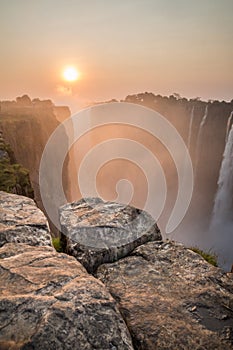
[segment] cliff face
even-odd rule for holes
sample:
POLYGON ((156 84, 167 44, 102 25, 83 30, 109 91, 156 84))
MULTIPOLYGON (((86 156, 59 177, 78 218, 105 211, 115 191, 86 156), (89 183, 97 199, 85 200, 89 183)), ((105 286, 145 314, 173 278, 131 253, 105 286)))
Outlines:
MULTIPOLYGON (((190 154, 193 166, 194 180, 194 188, 191 202, 187 212, 181 224, 172 234, 172 238, 181 242, 189 246, 198 246, 205 250, 210 250, 216 254, 221 262, 221 266, 228 270, 232 263, 233 255, 228 248, 232 241, 232 235, 227 223, 223 223, 220 230, 211 226, 215 200, 219 189, 218 184, 223 155, 226 144, 226 137, 229 132, 233 122, 233 102, 215 101, 204 102, 197 99, 192 99, 188 100, 175 95, 164 97, 150 93, 143 93, 129 96, 123 101, 143 105, 151 108, 159 112, 165 117, 175 126, 185 142, 190 154)), ((175 202, 178 187, 176 169, 169 160, 168 154, 159 152, 163 157, 158 157, 164 169, 168 186, 168 200, 166 204, 165 209, 159 222, 162 234, 164 231, 164 222, 166 223, 175 202)), ((230 212, 233 213, 233 205, 230 212)), ((233 219, 233 215, 231 215, 231 222, 233 219)), ((226 201, 223 197, 222 202, 226 201)))
POLYGON ((12 150, 10 145, 6 142, 2 135, 2 133, 0 130, 0 190, 21 195, 25 195, 25 196, 33 198, 34 195, 29 176, 29 171, 20 164, 17 163, 15 156, 12 150))
MULTIPOLYGON (((10 145, 17 161, 29 170, 30 178, 34 192, 36 202, 41 209, 43 209, 39 186, 39 167, 42 154, 45 146, 49 138, 52 133, 60 123, 59 123, 54 112, 54 107, 51 101, 40 101, 36 100, 32 101, 22 97, 17 102, 1 103, 0 124, 0 128, 5 138, 10 145)), ((67 157, 64 164, 63 188, 69 199, 69 176, 68 171, 69 161, 69 157, 67 157)), ((53 177, 53 167, 51 164, 50 172, 49 176, 53 177)), ((56 192, 56 182, 50 184, 56 192)), ((55 148, 54 153, 54 159, 56 159, 56 152, 59 152, 59 149, 55 148)), ((51 198, 51 206, 55 205, 51 198)), ((63 115, 63 109, 58 115, 63 115)), ((68 112, 66 108, 65 111, 67 116, 68 112)))
MULTIPOLYGON (((191 211, 197 214, 195 220, 203 221, 203 228, 208 226, 215 196, 217 188, 217 184, 225 143, 227 125, 229 117, 233 109, 233 103, 220 102, 216 101, 210 102, 204 102, 197 99, 189 100, 177 96, 164 97, 150 93, 142 93, 140 94, 127 96, 123 102, 127 102, 139 104, 153 109, 160 113, 170 121, 176 128, 184 140, 189 150, 191 156, 195 178, 194 189, 194 193, 191 211)), ((172 169, 167 171, 168 175, 168 179, 171 187, 175 186, 175 174, 170 165, 168 166, 172 169)))

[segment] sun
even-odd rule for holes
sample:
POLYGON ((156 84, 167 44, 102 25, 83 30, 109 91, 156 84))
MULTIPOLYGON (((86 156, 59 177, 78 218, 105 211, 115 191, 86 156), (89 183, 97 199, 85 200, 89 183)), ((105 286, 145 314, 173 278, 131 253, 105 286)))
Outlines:
POLYGON ((65 80, 70 82, 75 81, 79 78, 79 73, 75 67, 71 66, 67 67, 66 67, 63 73, 63 76, 65 80))

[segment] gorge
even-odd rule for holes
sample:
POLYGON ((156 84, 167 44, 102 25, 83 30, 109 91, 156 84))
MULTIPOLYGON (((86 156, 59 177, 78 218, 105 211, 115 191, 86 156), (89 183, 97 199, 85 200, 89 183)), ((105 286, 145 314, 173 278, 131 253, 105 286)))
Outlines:
MULTIPOLYGON (((229 248, 233 233, 230 225, 222 219, 220 228, 216 231, 211 224, 212 216, 220 215, 221 210, 225 211, 225 205, 228 206, 230 221, 232 220, 232 187, 228 182, 232 183, 228 169, 224 165, 224 181, 221 168, 226 141, 231 142, 229 138, 233 120, 232 116, 233 102, 215 101, 204 102, 198 99, 192 99, 188 100, 175 94, 168 97, 165 97, 151 93, 142 93, 127 96, 122 102, 138 104, 155 110, 163 115, 170 122, 174 125, 185 142, 190 154, 193 166, 194 178, 194 187, 192 199, 187 213, 180 225, 168 238, 183 242, 187 247, 196 246, 217 255, 220 264, 226 271, 230 270, 233 260, 233 251, 229 248), (225 182, 224 193, 228 196, 221 200, 222 209, 214 210, 218 196, 218 182, 225 182)), ((70 116, 69 108, 63 107, 57 107, 50 101, 32 100, 25 96, 14 102, 1 101, 1 110, 0 127, 5 138, 13 149, 17 162, 28 168, 37 203, 43 210, 38 185, 38 172, 41 154, 49 137, 59 124, 70 116)), ((119 127, 106 126, 106 131, 96 129, 92 131, 90 146, 81 139, 76 149, 69 153, 64 166, 63 184, 68 200, 79 200, 82 196, 79 188, 76 184, 77 169, 86 152, 95 145, 110 138, 125 137, 138 141, 155 153, 164 170, 166 177, 168 192, 165 208, 158 222, 164 239, 166 236, 164 232, 165 223, 174 203, 177 190, 177 175, 173 160, 158 140, 151 140, 150 135, 136 133, 133 129, 125 131, 119 127)), ((116 159, 111 167, 103 166, 98 175, 97 184, 104 199, 112 199, 115 195, 115 186, 120 177, 130 180, 134 186, 134 191, 131 204, 142 209, 145 202, 146 182, 140 172, 133 164, 125 163, 116 159)), ((51 205, 57 210, 55 195, 56 191, 56 167, 55 162, 50 167, 49 183, 54 197, 51 205)), ((231 147, 228 142, 228 157, 231 157, 231 147)))
MULTIPOLYGON (((151 108, 159 112, 169 120, 177 129, 185 141, 192 160, 194 175, 194 187, 192 200, 187 213, 182 223, 170 237, 183 243, 189 246, 197 246, 218 256, 219 264, 228 271, 230 271, 233 260, 232 240, 233 236, 233 228, 231 224, 233 218, 232 165, 232 131, 233 118, 232 120, 233 100, 229 103, 216 101, 204 102, 197 99, 192 99, 188 100, 179 96, 161 97, 163 96, 148 93, 134 95, 128 96, 124 101, 140 104, 151 108), (218 229, 213 228, 213 220, 222 222, 218 225, 218 229)), ((174 179, 176 174, 172 171, 166 178, 171 188, 175 186, 174 179)))

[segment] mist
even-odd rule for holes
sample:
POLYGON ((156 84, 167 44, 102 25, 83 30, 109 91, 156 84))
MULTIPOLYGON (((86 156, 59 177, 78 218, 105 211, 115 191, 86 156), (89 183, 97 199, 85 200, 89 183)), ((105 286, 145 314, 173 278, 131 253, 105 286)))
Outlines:
MULTIPOLYGON (((220 182, 230 181, 231 185, 225 185, 229 198, 228 219, 221 219, 219 223, 213 226, 213 215, 220 217, 227 200, 223 195, 219 208, 214 210, 217 193, 220 186, 219 181, 222 162, 227 139, 226 134, 230 131, 229 120, 233 107, 232 103, 214 101, 210 102, 204 102, 197 99, 188 100, 179 96, 163 97, 159 95, 145 93, 126 97, 122 102, 128 102, 142 105, 158 112, 166 118, 177 130, 188 148, 192 163, 194 180, 192 198, 184 218, 177 228, 169 234, 166 233, 166 225, 176 202, 178 187, 178 178, 176 165, 165 145, 157 138, 144 130, 131 126, 118 124, 114 125, 109 124, 99 127, 90 120, 90 131, 82 136, 73 146, 74 159, 77 175, 83 161, 89 157, 85 170, 87 174, 92 174, 91 180, 86 182, 84 192, 80 191, 77 179, 71 196, 73 201, 85 196, 100 196, 105 200, 118 201, 144 209, 149 195, 153 193, 153 199, 147 209, 152 214, 161 209, 155 208, 163 199, 159 174, 159 167, 164 173, 166 184, 166 196, 163 209, 157 218, 163 237, 180 241, 188 247, 197 247, 216 256, 221 267, 229 271, 233 262, 233 252, 231 248, 233 243, 232 212, 232 178, 228 179, 226 175, 220 182), (108 142, 115 139, 122 140, 131 140, 146 148, 148 154, 141 153, 137 150, 126 159, 122 156, 101 162, 97 172, 95 162, 106 157, 117 152, 122 155, 127 152, 124 144, 108 142), (98 148, 102 143, 101 157, 97 154, 91 158, 91 153, 98 148), (153 168, 151 153, 158 162, 158 167, 153 168), (90 184, 95 180, 95 188, 90 184), (150 181, 148 181, 148 173, 150 173, 150 181), (149 188, 153 181, 153 187, 149 188)), ((230 173, 230 169, 224 171, 230 173)))

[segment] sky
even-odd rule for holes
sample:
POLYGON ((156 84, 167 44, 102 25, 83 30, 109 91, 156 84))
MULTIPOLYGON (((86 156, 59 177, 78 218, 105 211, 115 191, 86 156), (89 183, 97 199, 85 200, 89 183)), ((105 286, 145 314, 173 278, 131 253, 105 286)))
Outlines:
POLYGON ((205 100, 211 99, 228 100, 233 99, 233 0, 227 0, 101 0, 0 0, 0 100, 11 99, 26 93, 32 97, 51 98, 56 104, 67 104, 76 109, 94 101, 103 101, 114 98, 120 99, 132 94, 146 91, 167 96, 175 92, 189 98, 200 97, 205 100), (62 76, 63 69, 69 65, 75 66, 80 73, 80 79, 72 83, 65 82, 62 76))

